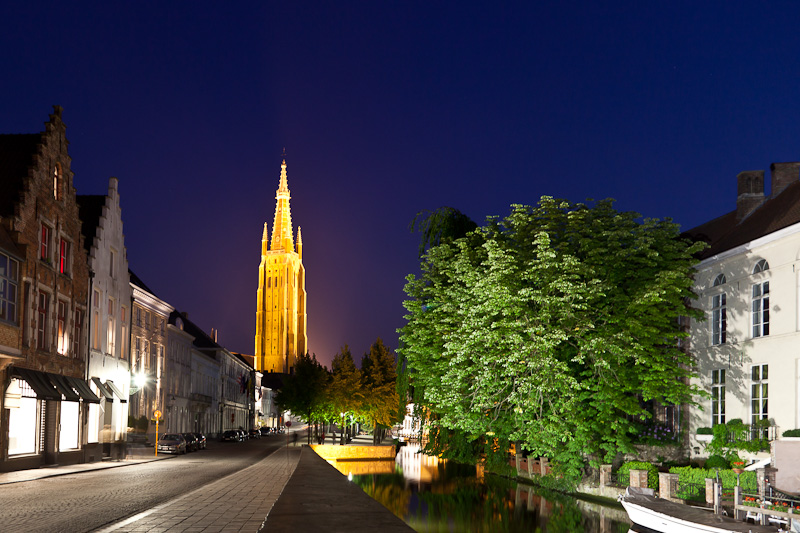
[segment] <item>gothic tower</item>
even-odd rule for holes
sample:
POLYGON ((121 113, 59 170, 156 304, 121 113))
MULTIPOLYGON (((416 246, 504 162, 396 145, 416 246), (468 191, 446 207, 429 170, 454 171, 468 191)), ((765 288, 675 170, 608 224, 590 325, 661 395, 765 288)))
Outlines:
POLYGON ((286 166, 285 159, 282 163, 279 187, 276 194, 276 205, 271 238, 268 233, 268 226, 265 222, 262 239, 257 300, 255 350, 255 363, 257 371, 265 372, 292 373, 297 355, 305 354, 307 350, 305 271, 302 262, 302 240, 300 228, 298 227, 296 248, 293 239, 286 166))

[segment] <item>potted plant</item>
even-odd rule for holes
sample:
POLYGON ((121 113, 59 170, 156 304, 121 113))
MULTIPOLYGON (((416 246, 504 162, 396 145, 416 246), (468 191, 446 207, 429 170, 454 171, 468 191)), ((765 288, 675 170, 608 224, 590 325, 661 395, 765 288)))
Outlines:
POLYGON ((738 460, 731 463, 732 467, 732 471, 737 474, 741 474, 744 470, 744 461, 738 460))

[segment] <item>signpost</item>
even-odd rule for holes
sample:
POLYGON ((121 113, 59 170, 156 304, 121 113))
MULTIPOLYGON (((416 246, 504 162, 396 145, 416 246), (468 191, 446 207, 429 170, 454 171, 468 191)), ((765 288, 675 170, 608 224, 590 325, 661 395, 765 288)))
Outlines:
POLYGON ((156 422, 156 430, 155 451, 155 456, 157 457, 158 446, 159 426, 159 420, 162 414, 160 410, 155 410, 153 414, 154 417, 156 422))

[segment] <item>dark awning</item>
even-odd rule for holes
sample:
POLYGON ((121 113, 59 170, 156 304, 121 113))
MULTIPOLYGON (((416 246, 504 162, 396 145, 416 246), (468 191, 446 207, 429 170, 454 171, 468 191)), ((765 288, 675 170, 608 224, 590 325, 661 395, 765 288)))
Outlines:
POLYGON ((101 382, 100 378, 96 377, 91 377, 92 381, 96 384, 100 392, 104 397, 108 401, 113 401, 113 393, 106 385, 101 382))
POLYGON ((58 392, 44 373, 14 366, 11 374, 22 379, 34 390, 38 399, 49 400, 61 400, 61 394, 58 392))
POLYGON ((118 397, 121 403, 127 403, 127 399, 116 385, 111 380, 107 380, 105 383, 107 387, 111 389, 114 394, 118 397))
POLYGON ((72 385, 62 375, 50 373, 46 373, 46 376, 55 387, 64 397, 66 401, 73 401, 78 402, 81 398, 72 387, 72 385))
POLYGON ((94 394, 85 380, 69 376, 64 376, 73 386, 83 400, 88 403, 99 403, 101 398, 94 394))

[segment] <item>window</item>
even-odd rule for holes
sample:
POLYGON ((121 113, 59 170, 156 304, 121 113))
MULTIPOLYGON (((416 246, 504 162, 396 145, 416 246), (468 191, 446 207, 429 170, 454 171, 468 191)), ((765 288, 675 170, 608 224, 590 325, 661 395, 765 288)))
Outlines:
POLYGON ((121 334, 121 343, 120 356, 123 360, 127 358, 127 343, 128 339, 127 316, 127 310, 125 306, 122 306, 120 312, 121 334))
POLYGON ((753 269, 753 274, 756 274, 765 271, 769 269, 769 265, 767 261, 763 259, 760 259, 756 264, 753 269))
POLYGON ((58 300, 57 307, 57 352, 61 355, 67 355, 69 346, 67 330, 67 303, 61 300, 58 300))
POLYGON ((754 338, 769 335, 769 280, 752 285, 752 330, 754 338))
POLYGON ((115 314, 115 303, 113 298, 108 298, 108 312, 107 335, 107 342, 106 353, 113 355, 115 348, 115 322, 114 318, 115 314))
POLYGON ((116 255, 116 251, 112 249, 110 251, 109 270, 109 274, 113 280, 115 276, 116 255))
POLYGON ((95 289, 93 292, 92 309, 92 349, 96 350, 100 350, 100 338, 99 334, 100 324, 100 298, 101 296, 100 291, 95 289))
POLYGON ((54 166, 53 179, 53 188, 54 198, 57 200, 62 200, 63 196, 63 182, 62 173, 60 165, 58 163, 54 166))
POLYGON ((44 261, 50 261, 50 250, 49 250, 52 231, 50 227, 43 223, 42 222, 41 229, 40 252, 40 259, 44 261))
POLYGON ((145 312, 145 318, 144 327, 147 331, 149 329, 150 325, 150 312, 148 311, 145 312))
POLYGON ((752 381, 751 390, 751 422, 753 429, 759 421, 768 419, 768 364, 762 364, 760 365, 755 365, 751 367, 751 377, 752 381))
POLYGON ((143 340, 143 344, 142 357, 143 360, 146 360, 146 366, 144 363, 141 365, 149 370, 151 367, 151 362, 150 362, 148 357, 147 357, 149 350, 149 344, 148 340, 143 340))
POLYGON ((63 401, 59 403, 61 412, 60 414, 59 437, 59 451, 78 449, 79 411, 79 402, 67 401, 63 401))
POLYGON ((135 310, 135 316, 136 320, 135 321, 137 326, 141 327, 141 308, 137 307, 135 310))
POLYGON ((712 425, 725 424, 725 369, 712 370, 711 400, 712 408, 712 425))
POLYGON ((12 322, 16 322, 16 318, 18 286, 18 274, 19 270, 17 261, 9 256, 0 252, 0 320, 12 322))
POLYGON ((37 320, 37 348, 41 350, 46 350, 48 347, 47 336, 48 330, 47 326, 48 316, 49 294, 39 291, 38 297, 37 320))
POLYGON ((165 333, 165 319, 162 318, 160 321, 160 332, 163 336, 165 333))
POLYGON ((726 293, 722 293, 712 297, 712 318, 711 322, 712 326, 712 345, 726 344, 727 309, 726 308, 726 293))
POLYGON ((83 311, 78 309, 75 310, 74 330, 72 342, 72 351, 73 357, 81 357, 81 345, 83 322, 83 311))
POLYGON ((726 283, 726 278, 724 274, 719 274, 715 279, 713 283, 713 286, 718 286, 726 283))
MULTIPOLYGON (((35 393, 28 383, 12 377, 11 384, 18 386, 21 392, 20 407, 8 409, 9 424, 8 443, 8 456, 37 453, 37 421, 42 415, 35 393)), ((42 410, 45 402, 41 402, 42 410)))
POLYGON ((60 273, 67 275, 69 274, 69 242, 62 238, 60 241, 59 252, 59 264, 58 268, 60 273))

